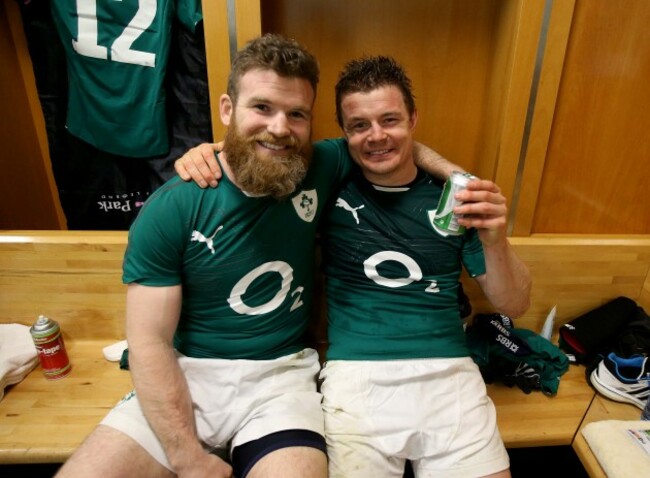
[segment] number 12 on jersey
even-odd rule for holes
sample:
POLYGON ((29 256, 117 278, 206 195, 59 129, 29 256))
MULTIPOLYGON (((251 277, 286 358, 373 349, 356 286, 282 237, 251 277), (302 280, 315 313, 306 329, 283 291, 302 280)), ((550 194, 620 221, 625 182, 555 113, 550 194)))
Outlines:
MULTIPOLYGON (((113 42, 111 46, 110 61, 139 65, 149 67, 155 67, 156 54, 132 49, 133 44, 149 27, 153 23, 157 10, 157 0, 139 0, 137 12, 122 32, 113 42)), ((97 6, 96 0, 77 0, 78 30, 77 40, 72 40, 74 50, 80 55, 100 59, 109 60, 107 47, 98 44, 98 29, 97 6)))

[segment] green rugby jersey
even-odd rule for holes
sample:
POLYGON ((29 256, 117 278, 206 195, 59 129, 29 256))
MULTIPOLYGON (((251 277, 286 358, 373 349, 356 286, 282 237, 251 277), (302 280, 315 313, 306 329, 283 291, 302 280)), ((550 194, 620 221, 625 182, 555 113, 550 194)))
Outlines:
POLYGON ((51 2, 53 17, 66 52, 69 84, 68 112, 66 126, 69 132, 103 151, 122 156, 145 157, 165 154, 169 148, 166 117, 164 81, 168 58, 174 13, 191 32, 202 17, 200 0, 112 0, 108 1, 86 0, 57 0, 51 2))
POLYGON ((250 197, 243 193, 224 176, 217 188, 200 189, 195 183, 186 183, 176 177, 161 187, 148 199, 131 228, 124 261, 123 282, 153 286, 183 285, 183 300, 180 320, 173 344, 183 354, 193 357, 269 359, 301 350, 311 308, 315 239, 317 224, 327 201, 338 188, 350 169, 345 143, 327 142, 315 146, 312 164, 304 181, 290 198, 280 202, 269 197, 250 197))
POLYGON ((329 323, 329 342, 328 359, 353 360, 381 360, 436 357, 456 357, 469 355, 465 342, 457 297, 459 278, 463 264, 471 276, 485 274, 483 248, 474 229, 461 236, 442 236, 433 229, 431 221, 442 190, 442 184, 420 171, 414 183, 402 188, 377 188, 364 179, 357 167, 328 210, 324 219, 324 257, 326 270, 329 323))

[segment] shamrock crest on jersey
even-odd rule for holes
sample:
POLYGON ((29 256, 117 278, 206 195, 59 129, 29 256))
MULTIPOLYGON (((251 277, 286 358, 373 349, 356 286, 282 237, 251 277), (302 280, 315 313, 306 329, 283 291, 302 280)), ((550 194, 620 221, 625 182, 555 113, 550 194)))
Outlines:
POLYGON ((299 217, 306 222, 312 222, 315 218, 318 206, 318 198, 316 190, 312 189, 307 191, 303 190, 292 198, 292 202, 299 217))

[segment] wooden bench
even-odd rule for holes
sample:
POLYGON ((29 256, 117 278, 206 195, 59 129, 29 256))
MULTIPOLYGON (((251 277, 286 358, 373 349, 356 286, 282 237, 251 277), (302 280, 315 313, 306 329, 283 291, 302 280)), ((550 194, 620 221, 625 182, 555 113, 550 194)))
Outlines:
POLYGON ((0 322, 31 325, 39 314, 47 315, 60 323, 73 369, 70 375, 58 381, 46 381, 39 367, 30 373, 25 380, 8 389, 0 405, 0 463, 63 463, 103 417, 131 387, 130 373, 120 369, 117 363, 105 361, 102 348, 124 338, 125 287, 121 282, 121 265, 126 242, 126 232, 25 232, 17 231, 0 234, 0 322))
MULTIPOLYGON (((104 347, 124 338, 125 287, 121 282, 121 264, 127 237, 125 232, 36 231, 0 231, 0 323, 18 323, 31 325, 39 314, 48 315, 61 324, 73 369, 70 375, 59 381, 46 381, 38 367, 21 383, 8 388, 0 404, 0 464, 39 463, 63 463, 113 405, 131 389, 130 375, 115 363, 106 361, 101 353, 104 347)), ((532 307, 515 325, 539 331, 552 307, 557 305, 556 330, 559 325, 619 295, 649 303, 650 237, 594 237, 553 235, 510 239, 519 255, 528 265, 533 276, 532 307)), ((595 397, 595 392, 585 383, 583 366, 573 366, 562 379, 557 397, 547 397, 537 391, 527 395, 518 389, 496 384, 487 387, 496 405, 500 431, 508 448, 573 444, 577 432, 595 397)), ((472 281, 465 282, 475 312, 490 312, 489 307, 472 281)))
MULTIPOLYGON (((514 323, 518 326, 540 332, 549 311, 557 304, 554 341, 557 345, 557 330, 560 325, 618 296, 627 296, 650 311, 650 236, 627 236, 536 235, 526 238, 512 238, 511 242, 520 258, 527 264, 533 278, 530 310, 514 323)), ((571 445, 583 420, 596 396, 595 391, 586 383, 584 366, 571 366, 568 372, 562 377, 558 394, 554 397, 546 397, 539 393, 524 394, 501 386, 488 385, 488 392, 497 406, 497 419, 504 442, 508 448, 561 445, 571 445)), ((476 311, 490 308, 472 281, 467 288, 476 311)))

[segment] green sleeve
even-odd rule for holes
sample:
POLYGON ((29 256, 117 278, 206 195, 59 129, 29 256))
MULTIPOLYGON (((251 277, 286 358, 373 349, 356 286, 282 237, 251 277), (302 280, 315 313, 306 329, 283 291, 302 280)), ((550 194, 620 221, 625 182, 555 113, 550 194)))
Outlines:
POLYGON ((191 32, 194 34, 197 24, 203 20, 201 2, 200 0, 178 0, 176 6, 176 14, 181 24, 191 32))
POLYGON ((466 233, 462 251, 462 262, 471 277, 476 277, 486 273, 484 254, 482 244, 479 239, 477 230, 473 228, 466 233))
POLYGON ((313 145, 313 161, 326 162, 336 169, 335 179, 337 188, 342 184, 343 180, 347 178, 352 168, 353 162, 351 157, 348 151, 347 142, 343 137, 332 139, 327 139, 315 142, 313 145))

